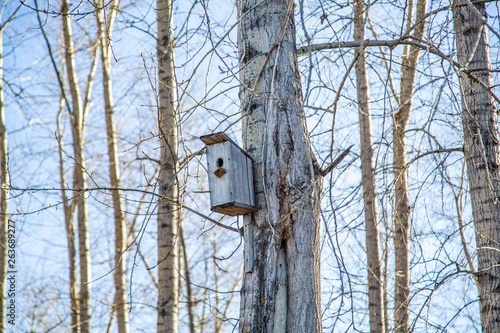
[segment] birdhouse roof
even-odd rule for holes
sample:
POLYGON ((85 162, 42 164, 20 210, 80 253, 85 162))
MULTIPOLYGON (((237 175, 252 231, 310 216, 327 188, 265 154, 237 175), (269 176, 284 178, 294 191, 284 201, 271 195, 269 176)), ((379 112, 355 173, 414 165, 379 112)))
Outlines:
POLYGON ((247 157, 253 162, 253 161, 252 157, 247 154, 244 150, 229 137, 226 134, 222 132, 216 132, 218 133, 214 133, 201 136, 200 139, 202 141, 208 146, 211 145, 228 141, 236 147, 247 157))

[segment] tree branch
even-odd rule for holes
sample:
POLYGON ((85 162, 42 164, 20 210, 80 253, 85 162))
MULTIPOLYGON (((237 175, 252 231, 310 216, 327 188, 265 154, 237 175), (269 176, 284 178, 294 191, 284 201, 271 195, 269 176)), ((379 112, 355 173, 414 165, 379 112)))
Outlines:
MULTIPOLYGON (((123 188, 105 187, 87 188, 83 189, 61 188, 17 188, 11 185, 10 189, 20 191, 60 191, 64 190, 69 191, 85 192, 100 191, 107 191, 116 190, 132 192, 139 192, 149 194, 172 203, 185 209, 201 217, 214 224, 227 230, 242 234, 242 230, 225 225, 201 213, 196 210, 185 205, 175 200, 162 196, 157 193, 149 191, 131 188, 123 188)), ((52 207, 53 205, 49 206, 52 207)))
POLYGON ((471 70, 468 70, 459 63, 439 50, 436 46, 421 40, 415 41, 409 39, 416 39, 411 35, 406 39, 380 40, 348 41, 316 44, 297 49, 297 55, 303 55, 309 52, 329 49, 350 48, 354 48, 362 46, 364 47, 381 46, 385 46, 391 48, 391 49, 399 45, 409 45, 421 48, 422 49, 440 57, 446 60, 458 69, 458 71, 463 73, 477 83, 484 89, 500 104, 500 98, 492 91, 491 87, 489 87, 483 82, 473 75, 471 70))
POLYGON ((321 175, 324 177, 325 176, 329 173, 347 156, 351 149, 354 145, 352 145, 346 149, 338 158, 323 171, 321 171, 321 175))

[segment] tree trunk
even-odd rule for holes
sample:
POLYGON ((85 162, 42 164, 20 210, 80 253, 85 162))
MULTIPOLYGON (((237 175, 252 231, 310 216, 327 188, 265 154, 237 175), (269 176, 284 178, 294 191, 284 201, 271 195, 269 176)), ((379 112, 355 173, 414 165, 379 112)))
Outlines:
MULTIPOLYGON (((371 113, 369 99, 368 79, 367 75, 365 54, 364 47, 361 45, 357 51, 356 71, 358 104, 360 128, 361 158, 361 165, 363 192, 365 222, 366 230, 366 247, 368 271, 368 290, 370 325, 370 333, 384 333, 384 326, 383 281, 380 256, 379 231, 378 222, 377 201, 375 179, 374 155, 372 143, 371 122, 371 113)), ((365 18, 366 7, 363 0, 356 0, 354 4, 354 39, 358 41, 364 40, 366 23, 365 18)))
MULTIPOLYGON (((407 168, 406 141, 406 131, 411 111, 416 72, 420 48, 413 46, 405 46, 402 61, 401 74, 400 103, 398 112, 394 115, 393 136, 393 160, 395 184, 394 233, 395 259, 395 291, 394 308, 395 332, 402 333, 408 332, 409 324, 410 302, 409 241, 410 219, 410 210, 407 168)), ((427 11, 427 0, 418 0, 415 22, 420 21, 427 11)), ((424 20, 418 24, 413 34, 418 40, 422 39, 425 29, 426 21, 424 20)), ((413 0, 408 5, 409 10, 407 30, 413 25, 413 0)))
POLYGON ((487 333, 500 332, 500 175, 500 151, 498 123, 498 116, 493 97, 475 81, 470 77, 469 73, 474 76, 488 87, 493 87, 491 73, 491 63, 489 53, 488 31, 486 25, 486 10, 484 4, 473 5, 469 3, 463 6, 463 1, 454 1, 455 5, 462 4, 453 8, 458 61, 462 67, 460 74, 460 85, 462 96, 462 116, 464 136, 464 149, 466 160, 476 237, 478 265, 476 276, 479 291, 481 319, 483 332, 487 333))
POLYGON ((0 184, 1 188, 0 203, 0 294, 0 332, 5 332, 6 326, 6 296, 5 292, 7 268, 7 247, 8 211, 9 187, 8 156, 7 133, 5 125, 3 85, 3 28, 0 31, 0 174, 1 180, 0 184))
MULTIPOLYGON (((219 317, 221 312, 220 310, 219 303, 219 296, 217 292, 216 292, 214 296, 215 300, 214 303, 215 303, 212 307, 212 311, 214 314, 214 325, 213 332, 216 333, 220 333, 219 317)), ((218 289, 219 291, 218 271, 218 267, 215 261, 216 259, 214 259, 213 271, 213 275, 214 279, 213 286, 212 288, 217 291, 218 289)), ((212 244, 212 256, 213 258, 217 258, 218 255, 217 250, 217 239, 213 238, 211 242, 212 244)))
POLYGON ((81 332, 84 333, 90 332, 91 324, 91 317, 90 294, 91 269, 90 248, 88 234, 87 207, 85 196, 86 181, 83 151, 83 111, 80 92, 77 80, 70 18, 69 14, 69 6, 67 0, 62 0, 62 7, 63 32, 64 36, 66 64, 73 109, 71 113, 71 117, 73 141, 75 165, 74 170, 74 187, 78 189, 76 198, 78 211, 78 227, 80 270, 80 296, 79 300, 81 332))
MULTIPOLYGON (((237 1, 239 22, 238 39, 241 83, 240 96, 243 119, 243 138, 244 148, 254 160, 254 182, 257 210, 252 216, 254 247, 254 263, 253 272, 244 273, 241 296, 239 332, 321 332, 319 224, 320 196, 323 178, 312 151, 306 126, 296 52, 294 13, 293 1, 278 0, 261 3, 257 0, 237 1)), ((246 252, 250 244, 245 244, 246 252)))
MULTIPOLYGON (((115 291, 114 308, 116 312, 118 328, 119 333, 125 333, 129 332, 128 317, 129 308, 127 304, 126 291, 126 257, 125 253, 126 243, 126 232, 125 217, 122 208, 121 192, 119 189, 120 183, 119 160, 117 154, 117 147, 113 113, 113 102, 111 72, 111 57, 112 27, 116 12, 116 3, 113 1, 106 6, 108 15, 106 23, 102 10, 96 11, 96 16, 99 32, 99 42, 101 49, 101 56, 103 89, 109 163, 109 171, 114 214, 115 230, 115 268, 113 273, 115 284, 115 291)), ((96 1, 96 7, 101 8, 105 6, 104 1, 96 1)))
POLYGON ((61 104, 61 110, 57 118, 57 131, 59 150, 59 157, 60 161, 59 168, 62 201, 64 210, 66 233, 68 244, 69 274, 69 284, 71 316, 71 331, 74 333, 80 333, 80 324, 79 297, 78 293, 79 291, 77 279, 76 246, 75 241, 74 214, 74 201, 70 202, 64 189, 66 186, 64 167, 63 143, 62 132, 60 128, 60 116, 64 106, 61 104))
MULTIPOLYGON (((178 106, 174 66, 174 42, 172 13, 173 5, 171 0, 157 0, 157 13, 158 35, 157 47, 159 84, 158 91, 158 120, 161 151, 161 166, 159 178, 159 195, 169 199, 178 200, 178 189, 177 172, 178 168, 177 153, 178 148, 176 115, 178 106)), ((158 317, 157 328, 158 332, 177 332, 178 328, 179 297, 177 268, 176 266, 178 253, 177 236, 180 213, 178 207, 166 200, 160 200, 158 210, 158 259, 159 263, 158 270, 158 317)))
POLYGON ((187 309, 189 321, 189 329, 190 333, 195 333, 196 331, 194 321, 194 308, 192 292, 191 285, 190 270, 186 246, 184 238, 183 227, 179 227, 179 234, 181 245, 184 264, 184 271, 186 287, 187 309))

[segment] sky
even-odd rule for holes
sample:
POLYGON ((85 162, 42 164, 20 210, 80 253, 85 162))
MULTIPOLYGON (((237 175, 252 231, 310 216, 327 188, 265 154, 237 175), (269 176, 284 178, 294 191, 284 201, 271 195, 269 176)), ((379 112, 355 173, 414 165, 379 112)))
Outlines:
MULTIPOLYGON (((60 90, 36 14, 34 1, 28 1, 3 31, 5 109, 9 140, 9 163, 12 186, 18 189, 11 192, 10 212, 17 225, 17 252, 19 263, 18 330, 44 331, 54 324, 61 333, 68 324, 67 245, 60 193, 57 118, 60 108, 60 90)), ((332 113, 339 88, 353 57, 352 50, 336 50, 319 52, 299 58, 306 116, 314 151, 321 163, 326 164, 351 144, 356 144, 345 162, 325 180, 322 221, 322 296, 325 331, 340 332, 367 328, 366 262, 359 165, 359 134, 354 71, 347 78, 338 100, 335 120, 332 113), (331 127, 335 126, 333 144, 331 127)), ((456 263, 466 266, 457 222, 454 191, 459 192, 463 176, 463 160, 461 154, 451 153, 418 158, 409 167, 412 209, 412 316, 417 331, 433 331, 434 326, 460 332, 478 327, 477 291, 470 276, 456 273, 456 263)), ((198 2, 190 14, 192 1, 181 1, 175 6, 176 66, 182 121, 182 157, 197 152, 204 146, 198 137, 215 131, 224 131, 241 145, 241 126, 239 110, 236 11, 231 1, 198 2)), ((116 124, 123 188, 154 190, 159 149, 156 134, 156 46, 155 3, 150 1, 123 1, 113 29, 113 85, 116 124)), ((217 287, 226 292, 218 294, 202 287, 194 288, 200 301, 196 311, 213 321, 216 302, 230 303, 224 330, 230 332, 237 323, 239 294, 230 292, 238 289, 242 252, 240 236, 211 226, 209 222, 186 212, 184 223, 193 278, 197 286, 217 287)), ((409 160, 438 147, 453 148, 462 145, 458 86, 454 71, 447 62, 421 51, 413 110, 407 135, 409 160)), ((398 92, 401 46, 391 50, 368 49, 370 90, 376 162, 380 169, 376 176, 381 227, 392 222, 392 114, 397 109, 383 57, 393 60, 391 74, 398 92)), ((135 192, 126 192, 124 196, 128 224, 134 227, 134 236, 144 236, 129 249, 127 263, 133 306, 131 322, 134 331, 155 331, 155 287, 146 266, 154 265, 156 258, 155 198, 135 192)), ((113 293, 112 276, 107 274, 113 267, 113 226, 110 194, 104 191, 88 192, 93 278, 98 280, 92 284, 94 315, 92 324, 97 332, 108 326, 113 293)), ((307 45, 304 26, 313 43, 352 40, 352 6, 347 3, 304 1, 304 22, 296 7, 297 45, 307 45), (326 12, 328 21, 319 19, 326 12)), ((102 104, 101 75, 97 69, 85 131, 89 187, 104 187, 108 184, 105 128, 102 104)), ((95 20, 88 1, 72 3, 84 14, 74 16, 73 25, 80 88, 85 92, 91 65, 92 41, 95 36, 95 20)), ((209 211, 205 157, 195 157, 182 175, 186 204, 218 220, 224 218, 209 211)), ((404 7, 402 2, 373 1, 368 13, 379 38, 392 39, 400 33, 404 7)), ((450 12, 442 11, 429 20, 428 40, 450 54, 455 54, 450 12)), ((61 69, 61 22, 56 3, 50 2, 49 14, 39 13, 57 65, 61 69)), ((73 159, 68 113, 64 110, 61 115, 64 168, 70 187, 73 159)), ((469 198, 466 192, 461 199, 466 238, 473 252, 474 240, 469 198)), ((498 39, 492 34, 490 43, 493 67, 499 69, 498 39)), ((2 23, 17 7, 18 1, 3 1, 2 23)), ((490 25, 498 28, 498 6, 489 4, 490 25)), ((432 9, 448 6, 446 1, 431 1, 432 9)), ((222 222, 234 225, 243 221, 227 217, 222 222)), ((49 6, 49 2, 39 1, 39 8, 49 6)), ((388 270, 393 271, 391 251, 388 270)), ((394 279, 390 274, 388 282, 391 289, 394 279)), ((366 38, 376 38, 370 29, 366 38)), ((185 325, 186 313, 182 310, 181 317, 185 325)))

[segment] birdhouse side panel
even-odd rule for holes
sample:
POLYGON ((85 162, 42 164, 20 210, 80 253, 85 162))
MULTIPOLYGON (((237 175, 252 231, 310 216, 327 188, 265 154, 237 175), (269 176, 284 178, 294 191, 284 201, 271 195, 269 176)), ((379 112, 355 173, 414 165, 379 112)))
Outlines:
POLYGON ((233 145, 231 148, 231 169, 233 172, 231 175, 231 187, 232 197, 235 202, 250 206, 254 206, 253 186, 252 167, 252 161, 237 147, 233 145))
POLYGON ((250 205, 255 207, 255 199, 254 188, 253 169, 253 163, 251 159, 249 158, 247 158, 247 176, 248 180, 249 192, 250 205))
POLYGON ((229 159, 231 148, 231 142, 224 142, 207 146, 207 159, 211 207, 213 207, 226 204, 233 201, 231 191, 231 171, 229 163, 229 159))

